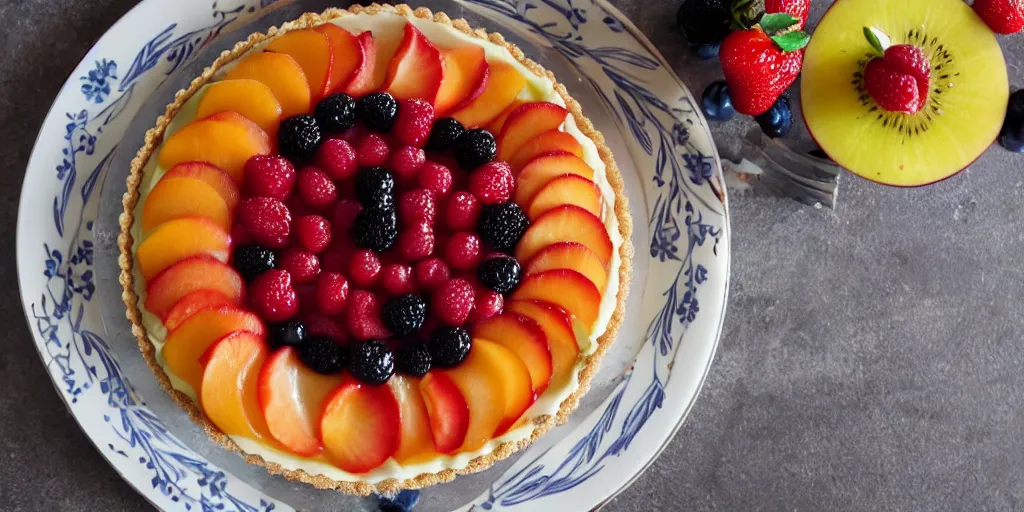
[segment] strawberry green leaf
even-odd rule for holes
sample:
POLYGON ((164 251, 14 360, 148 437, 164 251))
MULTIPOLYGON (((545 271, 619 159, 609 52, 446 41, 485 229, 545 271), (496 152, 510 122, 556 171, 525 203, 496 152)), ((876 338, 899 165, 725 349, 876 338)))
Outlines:
POLYGON ((791 52, 799 50, 805 47, 810 42, 810 37, 807 33, 800 31, 796 31, 783 34, 770 36, 771 38, 780 49, 784 52, 791 52))
POLYGON ((869 43, 879 55, 884 55, 885 50, 892 44, 888 36, 880 30, 874 27, 864 27, 863 31, 865 36, 869 43))
POLYGON ((761 26, 764 31, 769 34, 775 34, 783 31, 800 22, 800 19, 787 13, 776 13, 774 14, 766 14, 761 18, 760 23, 761 26))
POLYGON ((735 0, 731 7, 731 12, 733 20, 732 24, 734 29, 739 30, 746 30, 751 28, 758 23, 762 12, 755 5, 754 0, 735 0))

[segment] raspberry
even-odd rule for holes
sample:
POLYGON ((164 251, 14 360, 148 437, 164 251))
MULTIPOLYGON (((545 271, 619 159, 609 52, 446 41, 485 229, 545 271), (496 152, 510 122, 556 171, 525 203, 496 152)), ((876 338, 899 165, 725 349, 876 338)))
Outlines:
POLYGON ((269 322, 282 322, 290 319, 298 313, 298 300, 297 295, 292 285, 292 277, 286 270, 274 269, 261 274, 250 288, 249 299, 255 309, 269 322))
POLYGON ((399 235, 397 243, 399 252, 404 260, 411 262, 416 262, 431 255, 434 251, 435 239, 435 235, 433 230, 427 223, 419 223, 404 228, 399 235))
POLYGON ((318 336, 323 336, 331 339, 338 343, 347 341, 349 337, 345 329, 340 325, 340 319, 337 320, 331 316, 322 313, 313 308, 303 308, 300 317, 301 321, 305 325, 307 333, 307 337, 318 336))
POLYGON ((453 234, 446 244, 444 251, 444 256, 445 260, 452 269, 459 270, 470 270, 475 268, 480 261, 481 255, 481 245, 479 237, 475 233, 467 232, 458 232, 453 234))
POLYGON ((468 192, 464 192, 460 191, 453 194, 445 209, 444 219, 449 228, 455 231, 469 231, 476 228, 476 222, 480 215, 481 206, 479 201, 468 192))
POLYGON ((382 303, 374 294, 361 290, 352 290, 345 313, 346 326, 353 337, 361 340, 378 339, 384 339, 392 336, 392 334, 383 323, 381 317, 382 303))
POLYGON ((258 155, 249 159, 246 163, 243 170, 244 182, 244 191, 247 197, 267 197, 274 198, 284 201, 291 195, 296 178, 296 170, 290 161, 280 156, 270 156, 258 155))
POLYGON ((278 199, 263 197, 255 197, 244 200, 240 205, 238 216, 241 223, 257 243, 266 247, 274 249, 286 247, 290 234, 291 214, 287 207, 278 199))
POLYGON ((398 114, 393 129, 393 133, 400 142, 410 146, 423 147, 429 139, 434 118, 434 109, 430 103, 421 99, 413 99, 409 100, 402 100, 399 104, 398 114))
POLYGON ((424 164, 426 160, 425 154, 423 150, 412 146, 404 146, 393 153, 390 158, 390 165, 396 176, 400 180, 404 183, 415 183, 417 172, 424 164))
POLYGON ((411 293, 416 291, 413 278, 413 269, 410 265, 402 264, 391 264, 383 267, 379 280, 382 287, 389 295, 393 296, 411 293))
POLYGON ((359 140, 355 146, 359 167, 369 167, 382 166, 386 164, 390 154, 390 150, 385 140, 379 135, 373 133, 369 133, 359 140))
POLYGON ((479 288, 470 320, 472 322, 478 322, 484 320, 500 313, 504 306, 504 299, 502 294, 492 290, 479 288))
POLYGON ((433 257, 421 261, 416 264, 414 270, 416 281, 423 289, 432 290, 442 285, 449 280, 450 273, 448 267, 441 258, 433 257))
POLYGON ((367 249, 355 251, 349 264, 349 277, 355 286, 363 289, 367 289, 373 286, 379 276, 381 269, 381 263, 376 253, 367 249))
POLYGON ((291 248, 284 251, 279 257, 275 268, 287 271, 291 276, 294 283, 299 284, 311 283, 319 275, 321 270, 318 258, 313 254, 302 249, 291 248))
POLYGON ((232 226, 230 237, 231 243, 235 245, 253 244, 254 240, 252 236, 244 226, 239 222, 235 222, 232 226))
POLYGON ((306 167, 299 172, 297 183, 298 193, 305 203, 315 208, 321 208, 326 207, 334 203, 337 198, 337 188, 326 173, 319 169, 314 167, 306 167))
POLYGON ((348 282, 342 274, 331 272, 324 272, 317 278, 315 292, 315 299, 320 311, 328 315, 336 315, 341 313, 344 309, 349 292, 349 287, 348 282))
POLYGON ((446 198, 452 188, 453 180, 451 171, 445 166, 432 162, 426 162, 419 170, 419 182, 420 186, 432 191, 439 198, 446 198))
POLYGON ((331 225, 337 234, 347 233, 351 227, 357 215, 362 211, 363 207, 356 201, 349 199, 343 199, 334 204, 332 216, 331 225))
POLYGON ((404 224, 425 223, 429 225, 433 225, 436 214, 436 202, 433 193, 426 189, 417 189, 406 193, 400 197, 398 208, 399 220, 404 224))
POLYGON ((469 178, 469 191, 485 205, 505 203, 511 198, 516 186, 516 181, 508 164, 504 162, 488 162, 472 173, 469 178))
POLYGON ((337 272, 344 274, 348 272, 350 262, 357 249, 352 244, 335 242, 329 248, 319 255, 322 271, 337 272))
POLYGON ((466 280, 459 278, 449 279, 440 289, 435 292, 432 298, 433 314, 444 323, 451 326, 459 326, 465 323, 474 305, 475 296, 473 286, 466 280))
POLYGON ((345 180, 354 176, 358 169, 357 162, 357 156, 353 146, 343 139, 335 138, 324 141, 317 153, 316 160, 317 166, 327 173, 330 178, 337 181, 345 180))
POLYGON ((325 218, 319 215, 309 215, 298 218, 295 226, 296 236, 300 244, 314 254, 321 252, 329 246, 332 238, 331 225, 325 218))

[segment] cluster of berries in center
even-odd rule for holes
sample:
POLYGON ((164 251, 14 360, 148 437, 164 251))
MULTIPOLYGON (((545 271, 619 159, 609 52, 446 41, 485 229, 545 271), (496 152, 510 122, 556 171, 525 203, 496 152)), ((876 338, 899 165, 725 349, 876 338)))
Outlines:
POLYGON ((510 166, 495 159, 497 149, 494 135, 483 129, 466 130, 455 118, 434 119, 433 106, 419 99, 398 101, 388 93, 374 93, 357 100, 339 93, 321 100, 311 115, 300 115, 282 121, 278 137, 279 155, 252 157, 245 166, 243 192, 232 235, 235 246, 231 261, 248 283, 248 302, 271 326, 273 346, 295 346, 303 362, 314 371, 327 374, 347 371, 369 385, 384 383, 397 371, 420 377, 435 367, 457 366, 468 354, 472 342, 466 326, 501 312, 506 295, 519 284, 522 269, 510 254, 530 224, 525 212, 511 199, 517 185, 510 166))

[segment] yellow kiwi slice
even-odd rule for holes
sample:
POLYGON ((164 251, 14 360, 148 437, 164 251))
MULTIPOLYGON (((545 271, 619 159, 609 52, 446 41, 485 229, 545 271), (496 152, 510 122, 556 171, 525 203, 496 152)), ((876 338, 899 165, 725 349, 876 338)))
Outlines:
POLYGON ((1005 61, 994 34, 963 0, 837 0, 816 28, 805 54, 801 83, 802 111, 810 133, 826 153, 841 166, 869 180, 896 186, 918 186, 933 183, 952 176, 975 161, 998 136, 1007 108, 1009 88, 1005 61), (883 111, 865 90, 862 73, 868 61, 877 55, 863 33, 866 26, 887 35, 892 45, 911 44, 922 48, 931 61, 931 85, 925 108, 913 115, 883 111))

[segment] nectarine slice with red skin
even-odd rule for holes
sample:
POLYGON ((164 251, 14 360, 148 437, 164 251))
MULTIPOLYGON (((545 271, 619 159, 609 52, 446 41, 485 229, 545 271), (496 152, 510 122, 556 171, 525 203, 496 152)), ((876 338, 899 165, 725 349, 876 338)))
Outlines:
POLYGON ((309 85, 312 103, 316 103, 334 86, 330 81, 332 77, 333 53, 333 47, 325 34, 311 29, 290 30, 282 35, 273 39, 267 47, 265 51, 280 53, 291 56, 301 67, 309 85))
POLYGON ((200 393, 203 374, 203 368, 200 360, 205 352, 218 340, 237 331, 247 331, 261 338, 265 335, 265 328, 261 320, 253 313, 231 306, 221 306, 200 311, 187 319, 174 330, 169 332, 161 351, 162 356, 168 367, 176 376, 191 386, 196 393, 200 393))
POLYGON ((420 390, 420 379, 415 377, 396 374, 387 383, 398 401, 401 413, 401 428, 399 446, 394 456, 395 460, 401 464, 413 463, 424 460, 437 453, 435 448, 427 409, 420 390))
POLYGON ((577 271, 583 275, 594 284, 597 289, 603 293, 608 277, 608 271, 595 254, 582 244, 575 242, 560 242, 549 246, 537 253, 529 262, 524 265, 524 275, 534 274, 554 269, 564 268, 577 271))
POLYGON ((378 52, 377 44, 375 39, 370 31, 365 31, 356 36, 362 58, 360 64, 353 72, 352 76, 349 82, 345 87, 344 92, 352 97, 357 98, 372 92, 377 88, 376 79, 377 56, 378 52))
POLYGON ((403 39, 389 65, 384 89, 398 100, 421 99, 433 104, 437 97, 445 70, 440 51, 417 29, 413 23, 407 22, 404 28, 403 39))
POLYGON ((230 266, 213 258, 205 256, 195 256, 181 261, 169 267, 147 282, 146 310, 161 318, 165 318, 172 307, 185 296, 197 290, 213 290, 221 293, 239 304, 245 295, 244 282, 239 274, 230 266))
POLYGON ((483 338, 502 345, 512 351, 525 365, 529 372, 532 392, 539 397, 547 388, 552 374, 552 357, 544 331, 532 319, 513 313, 503 313, 491 317, 478 323, 472 330, 473 338, 483 338))
POLYGON ((485 339, 476 339, 474 349, 481 352, 494 362, 492 366, 496 371, 491 377, 503 383, 505 410, 504 416, 497 426, 493 436, 498 436, 504 433, 516 423, 534 401, 537 395, 533 391, 530 373, 523 361, 510 349, 498 343, 485 339))
POLYGON ((514 200, 519 205, 529 205, 537 194, 554 179, 568 175, 576 175, 591 181, 593 180, 594 173, 593 169, 577 156, 567 152, 555 152, 536 158, 520 171, 517 177, 517 186, 515 191, 514 200))
POLYGON ((233 212, 242 198, 238 187, 230 176, 215 166, 206 162, 184 162, 173 167, 164 174, 160 179, 183 178, 193 178, 202 181, 213 188, 224 200, 229 210, 233 212))
POLYGON ((171 309, 164 320, 164 325, 168 331, 175 329, 193 315, 202 310, 224 306, 240 306, 239 302, 218 291, 213 290, 202 289, 190 293, 178 301, 171 309))
POLYGON ((343 89, 349 82, 363 62, 363 51, 356 36, 338 26, 331 23, 325 23, 314 28, 314 30, 326 36, 332 48, 332 65, 326 95, 332 94, 343 89))
POLYGON ((485 89, 489 73, 489 66, 486 60, 484 48, 473 45, 468 45, 440 51, 444 62, 442 79, 435 102, 435 117, 442 117, 453 110, 476 99, 485 89))
POLYGON ((167 170, 180 163, 195 161, 207 162, 219 168, 231 176, 235 184, 242 184, 244 164, 253 156, 270 154, 272 150, 271 141, 268 135, 257 124, 237 113, 228 111, 217 113, 190 123, 178 131, 172 134, 163 142, 158 157, 158 164, 167 170))
POLYGON ((450 114, 467 128, 478 128, 486 125, 494 119, 509 105, 513 102, 526 84, 526 79, 513 65, 499 61, 489 63, 489 74, 485 89, 477 98, 450 114))
POLYGON ((585 209, 572 205, 564 205, 552 209, 534 220, 518 244, 515 253, 516 260, 529 261, 534 255, 547 246, 561 242, 576 242, 581 243, 597 255, 603 265, 608 266, 613 250, 613 244, 601 219, 585 209))
POLYGON ((443 371, 432 371, 424 376, 420 382, 420 389, 427 412, 436 450, 442 453, 451 454, 456 452, 462 445, 466 438, 469 425, 469 407, 466 399, 450 377, 443 371))
POLYGON ((526 276, 512 295, 512 300, 537 300, 549 302, 562 308, 572 315, 588 333, 592 330, 599 314, 601 301, 601 294, 592 282, 580 273, 570 269, 556 269, 526 276))
POLYGON ((160 180, 150 193, 143 205, 141 224, 143 236, 147 235, 160 225, 176 219, 200 217, 206 218, 225 231, 231 230, 232 212, 223 198, 215 189, 204 182, 194 178, 170 178, 160 180))
POLYGON ((568 112, 564 107, 550 102, 531 102, 519 106, 511 113, 501 129, 501 134, 497 137, 498 149, 498 160, 507 161, 512 158, 521 147, 530 140, 540 134, 558 128, 565 122, 568 112))
POLYGON ((313 93, 302 67, 292 56, 283 53, 271 52, 256 52, 242 58, 225 76, 225 80, 238 79, 252 79, 263 83, 270 88, 282 108, 282 116, 285 118, 308 113, 311 109, 313 93))
POLYGON ((545 333, 552 359, 552 371, 551 384, 556 387, 565 384, 573 374, 576 365, 579 359, 580 350, 572 324, 571 315, 561 307, 547 302, 532 300, 511 300, 506 305, 506 311, 519 314, 535 321, 545 333))
POLYGON ((527 214, 531 221, 535 221, 543 214, 557 207, 564 205, 575 205, 600 218, 603 212, 603 201, 600 190, 591 180, 574 174, 567 174, 551 181, 540 190, 531 201, 527 209, 527 214))
POLYGON ((373 386, 360 383, 350 376, 345 375, 342 383, 326 400, 320 423, 321 436, 324 449, 329 459, 338 467, 350 473, 365 473, 381 465, 397 451, 400 439, 401 417, 398 403, 389 386, 373 386))
POLYGON ((526 142, 509 161, 514 173, 518 174, 527 164, 540 157, 558 153, 569 153, 581 159, 583 155, 583 148, 579 141, 569 133, 555 129, 541 134, 526 142))
POLYGON ((276 139, 283 112, 280 104, 270 88, 264 83, 250 79, 236 79, 213 82, 205 87, 199 100, 196 113, 196 118, 204 118, 220 112, 232 111, 240 114, 258 125, 272 140, 276 139))
POLYGON ((149 280, 165 269, 177 262, 193 256, 206 255, 227 263, 230 250, 230 236, 226 231, 210 220, 202 217, 192 217, 171 220, 160 225, 144 238, 137 248, 136 259, 144 279, 149 280))
POLYGON ((517 99, 507 107, 493 120, 485 128, 493 134, 500 134, 503 127, 508 118, 514 110, 527 102, 523 100, 517 99))
POLYGON ((341 375, 324 375, 312 371, 301 362, 295 347, 284 347, 273 354, 262 367, 259 377, 259 401, 270 435, 290 451, 301 456, 313 456, 321 452, 322 447, 320 439, 320 419, 326 400, 342 382, 341 375))
POLYGON ((205 414, 222 432, 229 435, 246 437, 255 440, 272 440, 258 398, 258 375, 270 351, 263 338, 250 332, 240 331, 228 335, 215 342, 202 357, 204 366, 199 400, 205 414))
POLYGON ((498 362, 492 359, 486 350, 478 350, 478 345, 487 343, 489 341, 475 338, 468 355, 458 366, 441 372, 450 377, 465 399, 469 409, 469 422, 464 442, 458 451, 462 452, 476 450, 492 439, 495 432, 504 419, 506 410, 505 399, 505 384, 496 378, 499 374, 498 362))

